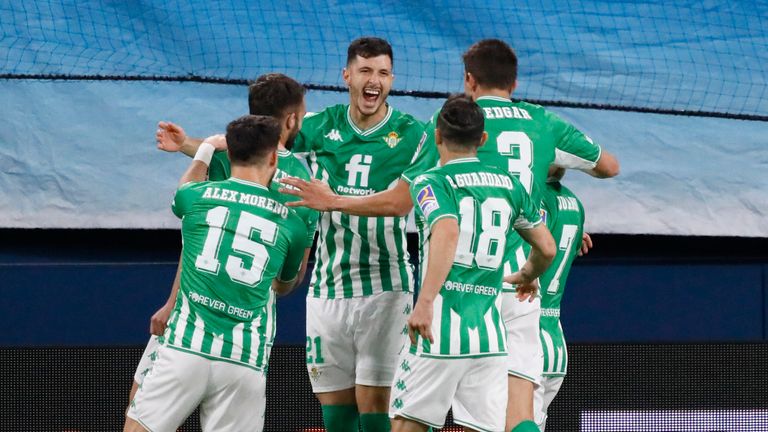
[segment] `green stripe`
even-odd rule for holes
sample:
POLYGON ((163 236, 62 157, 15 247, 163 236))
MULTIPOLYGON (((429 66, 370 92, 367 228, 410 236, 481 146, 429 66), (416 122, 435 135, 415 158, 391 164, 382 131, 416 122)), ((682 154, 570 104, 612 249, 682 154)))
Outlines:
POLYGON ((451 335, 450 331, 451 325, 451 309, 447 301, 442 301, 441 322, 441 330, 440 328, 441 335, 440 346, 439 353, 450 353, 450 347, 451 335))
POLYGON ((342 213, 341 215, 340 224, 343 230, 343 247, 342 251, 334 251, 337 253, 344 253, 340 262, 340 269, 342 280, 343 298, 350 298, 354 296, 351 274, 351 263, 352 239, 354 235, 351 226, 349 214, 342 213))
POLYGON ((191 344, 194 333, 196 327, 194 324, 196 320, 196 313, 190 308, 188 316, 186 321, 186 325, 183 337, 178 346, 182 346, 186 348, 191 348, 191 344))
POLYGON ((403 232, 400 226, 401 218, 394 218, 394 224, 393 231, 395 238, 395 242, 398 261, 401 265, 399 266, 400 276, 403 285, 398 289, 409 293, 410 289, 411 279, 408 275, 407 268, 410 264, 407 259, 407 245, 404 244, 403 239, 403 232))
POLYGON ((244 326, 243 333, 243 337, 242 350, 240 360, 244 363, 248 363, 252 346, 252 338, 251 325, 244 326))
POLYGON ((494 306, 492 316, 493 323, 497 331, 498 352, 506 352, 506 347, 504 341, 504 332, 506 332, 506 328, 504 327, 502 318, 499 309, 494 306))
POLYGON ((385 232, 385 218, 379 216, 377 226, 377 241, 379 249, 378 269, 383 291, 392 291, 392 279, 390 271, 390 252, 386 244, 386 240, 387 236, 391 236, 393 234, 385 232))
POLYGON ((324 242, 325 234, 323 230, 323 226, 322 222, 323 214, 321 213, 318 220, 319 229, 318 236, 318 243, 317 247, 315 251, 315 258, 316 258, 313 278, 314 280, 314 284, 312 288, 313 296, 317 298, 321 296, 320 282, 321 278, 321 274, 320 269, 322 265, 321 257, 321 253, 322 243, 324 242))
MULTIPOLYGON (((259 343, 259 348, 256 359, 256 364, 261 366, 265 364, 266 340, 266 329, 268 317, 267 316, 267 308, 263 307, 261 311, 259 322, 259 326, 257 327, 259 343)), ((253 349, 253 346, 250 348, 253 349)))
POLYGON ((465 324, 464 320, 461 320, 459 328, 460 340, 460 354, 465 355, 470 353, 469 333, 469 327, 465 324))
POLYGON ((362 284, 362 291, 365 296, 369 295, 373 293, 373 287, 371 283, 371 275, 369 262, 370 260, 370 246, 368 240, 368 222, 369 218, 365 217, 359 217, 359 233, 361 237, 360 257, 359 272, 362 284))
POLYGON ((221 357, 231 358, 233 342, 234 326, 230 330, 229 334, 224 336, 224 342, 222 346, 221 353, 221 357))
POLYGON ((204 353, 211 354, 211 352, 213 341, 213 335, 208 331, 204 331, 203 336, 203 338, 201 346, 201 351, 204 353))
POLYGON ((489 332, 484 320, 478 325, 479 345, 479 352, 489 352, 490 350, 489 336, 489 332))

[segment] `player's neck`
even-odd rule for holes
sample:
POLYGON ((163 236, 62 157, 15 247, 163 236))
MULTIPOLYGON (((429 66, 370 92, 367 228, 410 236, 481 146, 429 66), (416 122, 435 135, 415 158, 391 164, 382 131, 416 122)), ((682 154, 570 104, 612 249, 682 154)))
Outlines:
POLYGON ((500 98, 511 99, 511 93, 507 90, 503 89, 491 88, 487 88, 479 86, 476 90, 473 95, 474 101, 481 97, 487 96, 502 97, 500 98))
POLYGON ((269 188, 272 178, 274 175, 274 171, 265 166, 247 166, 231 165, 231 177, 259 184, 269 188))
POLYGON ((444 151, 440 153, 440 162, 441 166, 445 166, 448 162, 459 159, 473 158, 477 158, 477 151, 463 152, 456 152, 445 149, 444 151))
POLYGON ((364 131, 379 123, 385 118, 388 111, 388 106, 386 103, 382 103, 375 113, 368 115, 361 113, 359 109, 353 105, 351 105, 349 110, 351 119, 355 126, 361 130, 364 131))

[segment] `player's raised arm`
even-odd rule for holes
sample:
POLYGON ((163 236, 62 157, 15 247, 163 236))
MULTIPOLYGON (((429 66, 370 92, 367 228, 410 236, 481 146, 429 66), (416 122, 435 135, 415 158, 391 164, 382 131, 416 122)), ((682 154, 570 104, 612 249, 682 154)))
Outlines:
POLYGON ((322 211, 339 211, 349 214, 360 216, 406 216, 414 206, 410 199, 408 184, 401 179, 397 183, 395 187, 388 190, 365 196, 348 196, 335 194, 326 182, 316 179, 308 181, 293 177, 280 179, 282 184, 291 185, 295 189, 282 188, 279 192, 292 195, 298 196, 301 200, 289 202, 287 205, 292 207, 303 206, 322 211))
POLYGON ((199 146, 192 162, 187 170, 181 178, 180 185, 191 182, 200 182, 206 180, 208 171, 214 152, 218 149, 226 149, 226 139, 224 135, 215 135, 208 138, 199 146))
POLYGON ((158 123, 156 135, 157 148, 167 152, 180 152, 192 158, 196 153, 203 140, 201 139, 189 137, 181 126, 168 122, 162 121, 158 123))

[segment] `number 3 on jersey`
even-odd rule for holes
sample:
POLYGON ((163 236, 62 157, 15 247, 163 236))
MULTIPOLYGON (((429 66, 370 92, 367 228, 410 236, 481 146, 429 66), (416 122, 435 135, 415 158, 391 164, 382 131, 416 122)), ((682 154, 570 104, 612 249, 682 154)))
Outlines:
MULTIPOLYGON (((245 268, 243 260, 236 256, 230 255, 226 257, 225 269, 230 278, 235 282, 253 287, 262 280, 263 274, 269 260, 269 256, 266 245, 274 246, 278 231, 278 226, 273 222, 258 216, 242 211, 240 215, 231 246, 231 250, 253 257, 251 268, 245 268), (261 243, 250 239, 252 232, 257 231, 261 243)), ((231 212, 228 208, 220 206, 207 211, 206 219, 209 229, 201 254, 197 256, 195 264, 197 269, 209 273, 218 274, 220 266, 219 254, 225 225, 231 212)))
POLYGON ((496 140, 497 144, 497 150, 500 155, 508 156, 508 172, 518 177, 518 178, 530 195, 533 178, 531 170, 533 161, 532 158, 532 142, 526 133, 517 131, 504 131, 499 134, 496 140))

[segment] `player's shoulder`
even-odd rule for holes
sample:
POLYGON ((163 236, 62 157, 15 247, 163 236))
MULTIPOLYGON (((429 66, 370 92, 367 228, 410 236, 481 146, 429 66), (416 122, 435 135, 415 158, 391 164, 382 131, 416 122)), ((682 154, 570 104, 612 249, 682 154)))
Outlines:
POLYGON ((425 124, 421 121, 417 119, 412 115, 401 111, 392 107, 392 113, 389 122, 393 129, 400 131, 401 134, 410 133, 421 135, 424 130, 425 124))
POLYGON ((309 169, 299 156, 289 150, 282 150, 278 152, 278 168, 282 169, 286 173, 291 176, 298 177, 307 180, 311 178, 311 174, 309 169))
POLYGON ((177 193, 192 195, 203 192, 209 187, 215 184, 221 182, 204 181, 196 182, 192 181, 183 184, 178 187, 177 193))
POLYGON ((318 124, 326 122, 335 122, 339 117, 343 118, 343 116, 346 112, 347 105, 343 104, 337 104, 328 106, 319 111, 313 112, 307 112, 303 120, 304 124, 318 124))

